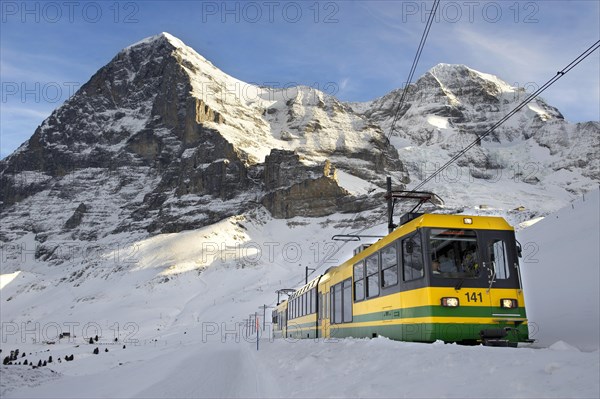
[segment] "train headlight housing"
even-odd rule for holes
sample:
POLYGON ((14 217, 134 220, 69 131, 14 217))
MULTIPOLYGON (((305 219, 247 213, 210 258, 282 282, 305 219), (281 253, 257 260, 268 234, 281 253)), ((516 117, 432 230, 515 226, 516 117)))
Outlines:
POLYGON ((515 299, 502 298, 500 302, 501 302, 501 307, 504 308, 510 309, 517 308, 518 306, 518 301, 515 299))
POLYGON ((473 224, 473 219, 471 218, 463 218, 463 223, 466 224, 473 224))
POLYGON ((445 307, 458 307, 459 305, 459 299, 455 297, 443 297, 441 300, 441 305, 445 307))

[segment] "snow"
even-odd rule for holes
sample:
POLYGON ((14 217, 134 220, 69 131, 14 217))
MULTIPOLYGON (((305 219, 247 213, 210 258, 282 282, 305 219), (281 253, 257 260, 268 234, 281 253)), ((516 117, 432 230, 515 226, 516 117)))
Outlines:
POLYGON ((434 115, 428 115, 426 119, 429 124, 438 128, 443 129, 447 129, 448 127, 448 122, 447 118, 434 115))
POLYGON ((360 195, 367 194, 371 191, 383 191, 373 184, 365 180, 338 169, 337 174, 337 178, 339 186, 345 189, 354 195, 360 195))
POLYGON ((153 43, 158 40, 165 39, 177 47, 185 47, 185 44, 181 40, 170 34, 166 32, 160 33, 160 34, 148 37, 141 40, 131 45, 126 47, 125 50, 130 50, 131 48, 143 45, 148 45, 153 43))
POLYGON ((587 194, 560 211, 519 232, 517 237, 523 247, 522 267, 524 284, 526 288, 524 292, 529 321, 535 325, 537 344, 542 346, 549 345, 558 340, 563 340, 583 350, 598 350, 600 337, 600 208, 600 192, 596 190, 587 194))
POLYGON ((13 280, 21 273, 20 271, 16 271, 16 272, 5 274, 1 274, 0 277, 0 289, 1 289, 8 284, 13 280))
MULTIPOLYGON (((333 234, 347 232, 341 215, 317 219, 274 220, 264 213, 234 217, 203 229, 173 234, 165 234, 133 242, 133 262, 126 271, 102 277, 91 275, 79 286, 66 291, 61 284, 53 287, 51 267, 42 278, 48 282, 42 297, 36 290, 14 296, 36 280, 32 274, 10 281, 1 289, 3 332, 1 343, 3 354, 18 347, 30 361, 75 354, 74 362, 55 362, 39 371, 22 366, 2 366, 2 397, 392 397, 525 397, 596 397, 600 394, 598 338, 598 226, 599 192, 593 192, 566 208, 517 233, 524 248, 522 266, 526 304, 534 338, 538 340, 533 346, 516 348, 467 347, 439 342, 432 344, 404 343, 386 339, 270 340, 268 318, 259 349, 239 323, 256 311, 262 325, 262 304, 274 305, 275 289, 297 287, 304 281, 304 264, 318 269, 317 274, 351 255, 352 248, 325 240, 333 234), (32 331, 22 339, 20 321, 37 320, 41 326, 78 321, 76 338, 64 339, 51 346, 32 341, 32 331), (82 326, 91 321, 101 328, 100 341, 90 345, 82 334, 82 326), (565 277, 565 263, 579 270, 565 277), (101 348, 98 355, 91 354, 95 347, 101 348)), ((364 232, 380 234, 385 224, 364 232)), ((45 268, 38 264, 37 274, 45 268)), ((350 179, 342 174, 341 182, 350 179)))
MULTIPOLYGON (((375 397, 379 398, 420 397, 477 398, 490 397, 549 398, 598 397, 598 353, 584 353, 563 345, 555 345, 547 349, 514 349, 432 344, 418 344, 397 342, 381 337, 374 339, 348 339, 332 341, 276 341, 260 340, 258 352, 252 337, 236 341, 232 333, 226 342, 221 342, 222 332, 206 334, 203 341, 201 331, 190 331, 177 343, 164 346, 143 345, 112 349, 71 362, 60 364, 61 378, 49 380, 42 372, 20 370, 15 366, 2 369, 9 375, 39 375, 40 385, 23 387, 6 392, 6 397, 51 397, 74 398, 101 397, 161 398, 166 397, 235 397, 258 398, 283 397, 375 397)), ((91 352, 92 344, 85 348, 91 352)))

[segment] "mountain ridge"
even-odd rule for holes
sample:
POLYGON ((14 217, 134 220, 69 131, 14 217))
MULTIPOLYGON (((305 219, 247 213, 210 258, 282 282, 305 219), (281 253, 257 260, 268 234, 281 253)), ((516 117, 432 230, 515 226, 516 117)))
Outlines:
MULTIPOLYGON (((41 241, 52 238, 94 240, 102 236, 132 232, 149 235, 199 228, 264 205, 275 217, 324 216, 337 212, 356 213, 377 208, 382 201, 367 192, 381 193, 388 173, 399 189, 422 179, 510 110, 525 92, 497 78, 462 65, 438 64, 411 85, 398 127, 389 146, 386 138, 401 89, 365 104, 344 103, 317 89, 301 86, 284 89, 261 87, 232 78, 171 34, 160 33, 126 47, 41 124, 30 139, 0 163, 0 210, 4 223, 2 242, 7 242, 27 231, 36 233, 41 241), (26 216, 38 213, 61 215, 51 223, 26 216)), ((599 122, 569 124, 556 109, 538 98, 457 162, 455 171, 460 179, 445 178, 432 184, 449 200, 449 209, 473 208, 494 197, 489 206, 508 209, 522 205, 520 197, 538 198, 545 206, 517 216, 517 222, 556 209, 578 194, 590 189, 600 178, 597 165, 599 122)))

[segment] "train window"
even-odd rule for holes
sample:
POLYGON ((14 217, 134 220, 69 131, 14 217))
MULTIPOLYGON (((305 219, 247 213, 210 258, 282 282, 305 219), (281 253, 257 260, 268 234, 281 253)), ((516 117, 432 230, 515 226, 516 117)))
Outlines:
POLYGON ((411 281, 423 277, 424 273, 423 266, 423 261, 421 240, 419 235, 416 234, 402 241, 403 255, 403 275, 404 281, 411 281))
POLYGON ((364 266, 362 261, 354 265, 354 300, 359 301, 363 300, 365 296, 364 288, 364 266))
POLYGON ((348 279, 343 282, 343 323, 352 322, 352 297, 351 292, 352 286, 351 279, 348 279))
POLYGON ((379 295, 379 269, 378 260, 379 258, 378 253, 366 259, 366 297, 369 298, 375 297, 379 295))
POLYGON ((311 296, 312 298, 312 302, 311 313, 316 313, 317 311, 317 292, 316 288, 314 288, 310 291, 312 292, 311 296))
POLYGON ((495 279, 508 279, 510 276, 510 271, 509 264, 507 256, 506 245, 504 241, 500 239, 495 239, 489 243, 488 248, 488 252, 495 271, 495 279))
POLYGON ((342 323, 342 288, 341 284, 337 284, 333 287, 334 289, 333 305, 334 309, 334 318, 333 322, 336 324, 342 323))
POLYGON ((307 293, 303 294, 303 315, 309 314, 308 313, 308 304, 309 298, 307 293))
POLYGON ((478 256, 477 236, 474 230, 452 229, 431 229, 429 236, 429 243, 432 273, 435 278, 470 278, 479 276, 480 270, 478 256))
POLYGON ((322 320, 323 310, 323 295, 320 293, 318 293, 318 320, 322 320))
POLYGON ((395 244, 393 244, 381 250, 381 258, 382 280, 382 287, 386 288, 397 284, 398 282, 397 254, 397 249, 395 244))
POLYGON ((306 294, 306 293, 302 295, 302 316, 306 315, 307 313, 307 306, 308 298, 306 294))
POLYGON ((334 300, 334 287, 332 286, 330 290, 330 295, 328 303, 329 316, 331 324, 332 323, 334 323, 334 314, 333 310, 334 304, 333 306, 334 300))

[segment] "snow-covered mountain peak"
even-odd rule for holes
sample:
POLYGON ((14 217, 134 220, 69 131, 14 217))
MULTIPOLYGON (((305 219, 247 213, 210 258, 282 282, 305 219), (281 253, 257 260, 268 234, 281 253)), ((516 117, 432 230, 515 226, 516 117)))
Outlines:
POLYGON ((498 92, 511 93, 518 90, 496 76, 478 71, 461 64, 450 64, 440 63, 429 70, 428 72, 436 78, 444 87, 457 88, 465 84, 479 83, 483 85, 492 85, 498 92))
POLYGON ((176 47, 180 48, 187 47, 181 40, 174 36, 166 32, 162 32, 159 34, 147 37, 141 40, 126 47, 124 50, 130 50, 139 47, 158 44, 167 42, 176 47))

